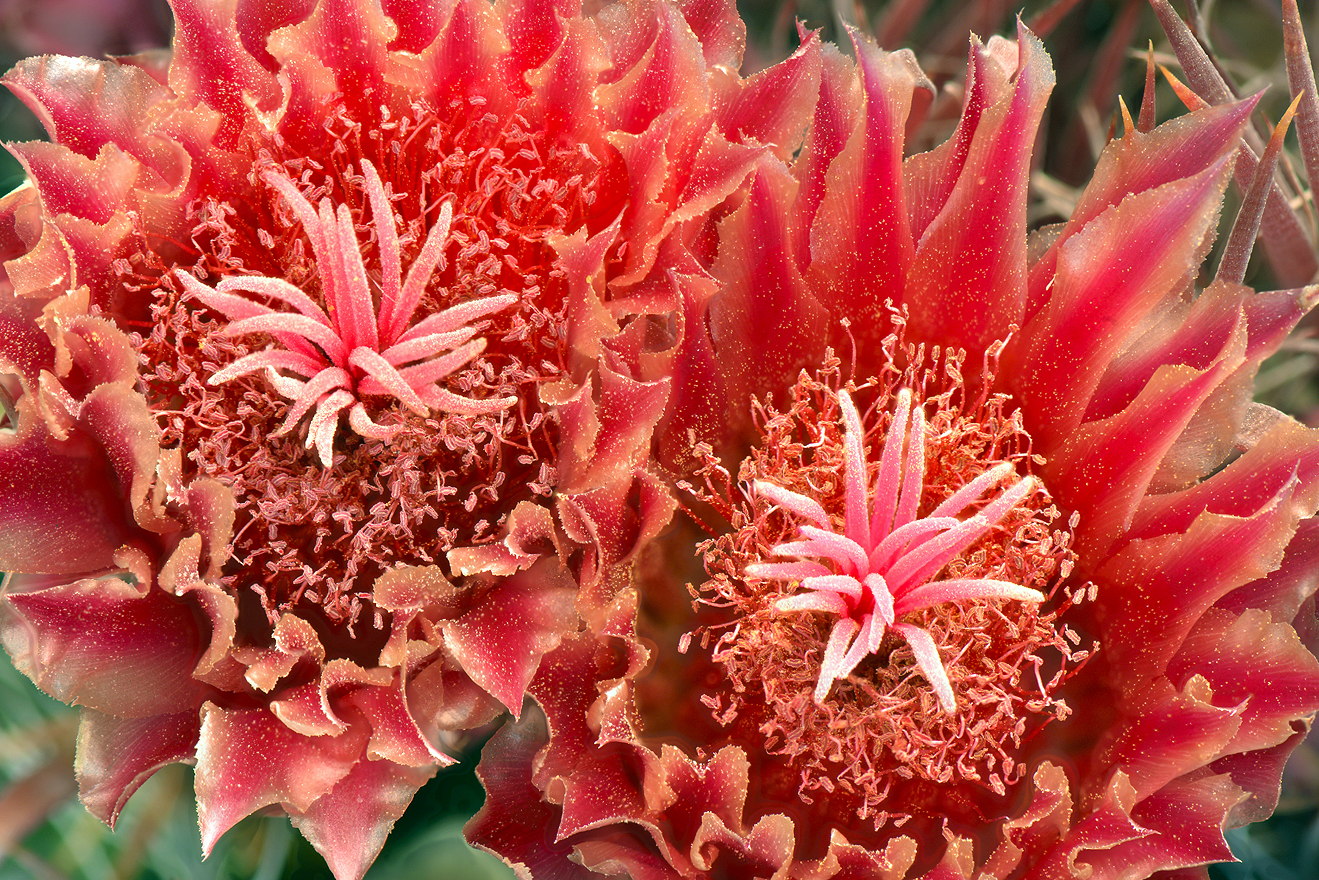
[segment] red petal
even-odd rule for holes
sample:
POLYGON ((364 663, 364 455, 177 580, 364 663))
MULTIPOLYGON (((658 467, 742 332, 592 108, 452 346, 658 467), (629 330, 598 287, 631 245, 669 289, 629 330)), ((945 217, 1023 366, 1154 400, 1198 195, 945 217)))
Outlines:
POLYGON ((169 91, 142 69, 105 61, 49 55, 25 60, 4 76, 4 82, 40 117, 52 140, 92 159, 105 144, 114 144, 158 173, 168 189, 177 183, 185 166, 182 152, 177 146, 147 132, 159 106, 171 98, 169 91))
POLYGON ((821 300, 837 314, 848 315, 861 329, 888 325, 878 320, 885 298, 903 302, 916 248, 908 219, 902 164, 906 124, 915 91, 929 85, 910 51, 887 53, 878 49, 867 37, 852 33, 865 91, 865 113, 848 137, 847 145, 829 168, 825 180, 824 195, 811 228, 811 272, 821 300))
POLYGON ((794 252, 803 270, 811 259, 810 237, 815 218, 827 191, 832 193, 832 188, 827 182, 827 175, 835 160, 844 149, 854 128, 861 101, 860 87, 849 59, 832 44, 825 44, 822 54, 820 91, 805 143, 794 166, 794 174, 800 182, 797 223, 794 232, 794 252))
POLYGON ((123 719, 84 708, 81 715, 75 770, 78 780, 81 801, 91 813, 113 828, 120 812, 130 797, 154 772, 167 764, 189 760, 193 755, 200 728, 200 720, 197 712, 123 719))
POLYGON ((114 551, 128 540, 134 526, 125 508, 117 481, 100 451, 82 443, 58 443, 43 435, 27 436, 0 436, 0 570, 15 572, 78 573, 112 568, 114 551))
POLYGON ((621 79, 600 86, 596 91, 596 99, 609 129, 636 134, 648 131, 656 120, 671 110, 690 118, 698 108, 708 107, 707 79, 701 45, 675 6, 665 3, 651 2, 630 7, 634 14, 654 16, 657 22, 654 40, 634 64, 623 66, 615 53, 616 70, 622 67, 625 71, 621 79))
POLYGON ((463 829, 471 844, 497 855, 525 875, 550 880, 589 880, 599 875, 569 860, 572 844, 554 841, 546 831, 559 825, 560 809, 543 799, 532 779, 532 770, 539 752, 548 739, 545 718, 538 712, 530 712, 519 723, 504 725, 484 747, 477 771, 486 791, 485 804, 463 829))
MULTIPOLYGON (((107 146, 86 158, 61 143, 31 142, 13 145, 11 149, 40 191, 43 211, 51 217, 66 213, 97 224, 107 224, 116 214, 132 207, 131 195, 142 171, 140 164, 115 146, 107 146)), ((73 284, 81 279, 69 278, 66 283, 73 284)))
POLYGON ((1296 513, 1292 503, 1295 486, 1291 483, 1247 518, 1203 513, 1185 533, 1132 542, 1100 570, 1099 603, 1106 608, 1138 608, 1140 613, 1109 614, 1101 638, 1114 673, 1124 692, 1137 693, 1162 672, 1205 610, 1230 591, 1275 569, 1295 528, 1296 513))
POLYGON ((576 18, 577 11, 558 7, 570 5, 560 0, 515 0, 509 7, 506 27, 511 49, 512 59, 519 70, 528 70, 541 66, 558 47, 569 25, 562 18, 576 18))
POLYGON ((1019 57, 1012 94, 1005 101, 987 108, 976 126, 958 181, 937 217, 920 234, 905 301, 911 308, 911 328, 924 340, 962 347, 973 353, 1006 336, 1009 326, 1020 322, 1026 302, 1026 198, 1029 181, 1031 152, 1046 100, 1055 82, 1052 67, 1040 41, 1023 26, 1019 26, 1019 57))
POLYGON ((706 66, 711 68, 722 67, 730 71, 740 70, 746 39, 746 27, 739 15, 735 4, 729 0, 679 0, 679 7, 688 25, 701 43, 706 66))
MULTIPOLYGON (((169 82, 172 90, 187 101, 203 102, 221 113, 224 120, 219 136, 219 147, 230 148, 251 116, 252 110, 247 103, 250 99, 258 109, 267 109, 279 100, 280 90, 275 78, 248 50, 240 39, 236 11, 238 0, 173 0, 175 32, 169 82)), ((249 24, 252 16, 244 16, 245 24, 249 24)))
POLYGON ((792 181, 776 162, 762 161, 748 191, 747 201, 719 224, 720 246, 711 274, 725 283, 709 305, 708 327, 728 399, 723 405, 737 413, 745 411, 749 395, 786 386, 804 366, 819 359, 824 342, 820 330, 829 324, 828 315, 805 287, 792 252, 787 222, 794 192, 792 181))
POLYGON ((1220 755, 1242 725, 1241 706, 1233 704, 1230 695, 1218 695, 1210 683, 1197 674, 1180 690, 1175 690, 1162 681, 1146 686, 1137 696, 1133 694, 1123 705, 1134 716, 1109 734, 1110 740, 1098 759, 1101 766, 1118 766, 1127 775, 1138 798, 1142 799, 1158 791, 1175 779, 1205 766, 1220 755))
POLYGON ((199 705, 203 688, 190 677, 208 639, 199 630, 195 614, 187 603, 156 589, 109 577, 24 592, 7 592, 2 634, 5 646, 21 670, 55 698, 121 717, 138 717, 186 711, 199 705))
POLYGON ((332 91, 341 92, 351 118, 362 121, 378 119, 380 105, 389 103, 389 92, 385 82, 387 62, 387 43, 395 36, 396 30, 377 4, 346 0, 319 0, 311 15, 304 20, 273 33, 266 43, 267 51, 281 63, 281 73, 291 79, 296 103, 291 102, 285 122, 309 130, 319 127, 319 121, 303 115, 313 111, 313 106, 300 103, 314 94, 327 91, 321 80, 327 70, 333 77, 332 91))
POLYGON ((435 748, 422 733, 404 695, 402 672, 396 674, 396 681, 384 686, 368 686, 357 689, 346 697, 346 701, 360 710, 370 723, 372 734, 367 746, 367 758, 412 767, 428 767, 453 763, 452 759, 435 748))
POLYGON ((1195 177, 1211 167, 1229 159, 1238 147, 1243 127, 1258 99, 1253 98, 1217 107, 1204 109, 1167 122, 1147 134, 1137 132, 1110 141, 1101 156, 1097 167, 1063 231, 1031 269, 1028 319, 1047 301, 1058 257, 1071 236, 1080 232, 1095 218, 1130 195, 1153 190, 1173 181, 1195 177))
POLYGON ((1319 661, 1306 649, 1288 623, 1274 623, 1266 612, 1252 609, 1238 615, 1222 609, 1213 609, 1201 619, 1168 669, 1174 681, 1193 674, 1204 679, 1212 687, 1214 702, 1220 706, 1237 706, 1241 727, 1228 746, 1213 756, 1272 748, 1292 739, 1296 726, 1319 708, 1319 661))
POLYGON ((565 634, 576 628, 577 620, 574 604, 577 583, 561 568, 557 559, 544 559, 528 570, 501 581, 471 611, 442 625, 446 644, 471 678, 503 703, 516 717, 521 712, 523 697, 545 654, 559 644, 565 634))
POLYGON ((360 880, 379 853, 389 833, 416 793, 435 773, 435 766, 419 768, 403 766, 382 760, 360 760, 332 789, 304 811, 288 809, 293 824, 325 859, 336 880, 360 880))
POLYGON ((1151 313, 1176 301, 1203 254, 1204 236, 1216 216, 1229 169, 1224 159, 1198 174, 1127 198, 1072 237, 1060 256, 1047 306, 1024 328, 1019 378, 1014 380, 1033 435, 1050 446, 1065 440, 1081 424, 1094 393, 1118 351, 1130 343, 1128 337, 1151 313), (1132 265, 1123 255, 1136 251, 1151 256, 1132 265))
POLYGON ((197 749, 195 783, 204 854, 209 854, 219 837, 242 818, 263 806, 285 802, 298 811, 305 811, 335 787, 362 757, 368 733, 357 726, 338 736, 309 737, 293 732, 265 709, 224 709, 207 702, 201 709, 202 724, 197 749))
POLYGON ((1149 836, 1085 855, 1084 859, 1093 867, 1096 876, 1149 876, 1157 871, 1197 866, 1234 858, 1223 836, 1223 821, 1226 814, 1243 795, 1227 776, 1210 776, 1194 780, 1182 780, 1141 801, 1132 811, 1132 818, 1150 832, 1149 836))

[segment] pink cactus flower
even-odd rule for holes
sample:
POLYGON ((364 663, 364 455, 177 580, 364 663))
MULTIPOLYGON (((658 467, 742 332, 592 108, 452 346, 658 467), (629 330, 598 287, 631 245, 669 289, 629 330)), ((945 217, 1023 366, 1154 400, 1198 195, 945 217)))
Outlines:
POLYGON ((173 53, 105 61, 49 56, 24 60, 3 79, 44 122, 52 142, 11 145, 29 180, 0 203, 0 569, 7 572, 0 609, 0 637, 19 668, 52 696, 83 707, 76 773, 86 807, 110 825, 137 787, 161 765, 193 761, 204 852, 243 816, 265 808, 285 811, 340 878, 360 878, 415 792, 458 747, 504 712, 517 716, 542 659, 622 586, 635 555, 669 519, 674 505, 647 456, 672 383, 662 329, 720 205, 737 202, 757 163, 790 157, 789 134, 807 121, 797 68, 739 78, 743 29, 729 3, 643 1, 597 8, 559 0, 424 2, 333 0, 294 4, 176 0, 173 53))
MULTIPOLYGON (((1015 41, 972 42, 961 120, 948 140, 929 152, 906 155, 931 95, 911 52, 884 53, 858 34, 853 61, 808 35, 785 65, 815 87, 805 144, 786 160, 762 160, 742 202, 718 220, 702 265, 687 272, 673 363, 674 393, 656 444, 688 516, 638 558, 633 581, 546 655, 528 689, 539 707, 497 733, 481 757, 488 801, 466 832, 529 877, 736 878, 1129 878, 1184 871, 1231 857, 1223 831, 1267 816, 1277 803, 1282 765, 1319 710, 1319 664, 1292 627, 1315 588, 1319 434, 1249 399, 1254 372, 1318 299, 1315 288, 1258 293, 1240 285, 1234 255, 1208 287, 1196 287, 1254 100, 1228 101, 1153 127, 1153 106, 1109 144, 1067 224, 1028 238, 1025 215, 1032 149, 1054 76, 1042 43, 1023 27, 1015 41), (693 565, 683 544, 699 542, 698 522, 708 534, 693 565)), ((1247 216, 1230 240, 1251 242, 1258 227, 1247 216)))

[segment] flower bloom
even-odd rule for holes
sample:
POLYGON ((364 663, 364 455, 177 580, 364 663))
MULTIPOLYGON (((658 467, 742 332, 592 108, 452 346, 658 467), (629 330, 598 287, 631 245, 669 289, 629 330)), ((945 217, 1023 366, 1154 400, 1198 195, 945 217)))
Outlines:
POLYGON ((984 472, 924 516, 917 515, 924 486, 925 421, 922 401, 913 406, 911 390, 903 387, 899 393, 879 464, 873 493, 868 490, 869 478, 862 449, 863 425, 847 390, 836 393, 843 421, 845 522, 842 534, 832 531, 830 514, 814 498, 757 479, 753 491, 814 524, 799 525, 802 540, 779 543, 768 550, 774 556, 820 556, 831 560, 839 574, 818 563, 754 563, 745 567, 744 576, 796 582, 809 592, 781 598, 773 606, 776 611, 822 611, 838 615, 830 633, 814 695, 815 703, 823 703, 835 680, 845 679, 864 657, 877 653, 890 627, 908 642, 922 675, 932 684, 944 713, 953 714, 957 705, 941 658, 929 634, 916 625, 898 622, 897 617, 945 602, 990 597, 1042 603, 1045 594, 1011 582, 986 578, 961 578, 924 582, 990 531, 1004 516, 1033 494, 1037 482, 1029 476, 1016 482, 982 510, 964 520, 956 518, 1012 470, 1005 462, 984 472))
POLYGON ((583 625, 578 613, 608 601, 635 553, 668 520, 673 504, 646 462, 651 432, 663 414, 673 353, 650 335, 678 297, 669 280, 693 261, 712 210, 738 193, 759 161, 788 157, 784 134, 806 117, 782 112, 783 75, 738 78, 743 29, 729 5, 640 1, 583 14, 577 4, 534 0, 437 4, 328 0, 280 10, 259 3, 176 1, 174 52, 106 62, 50 56, 23 61, 4 80, 44 121, 53 142, 13 145, 30 182, 0 202, 0 569, 8 572, 0 608, 0 638, 18 666, 49 694, 84 707, 76 771, 85 805, 111 825, 137 786, 164 763, 193 761, 204 851, 239 819, 265 806, 284 810, 342 878, 361 877, 414 793, 470 732, 523 707, 524 690, 548 652, 583 625))
POLYGON ((479 768, 490 797, 467 834, 531 876, 734 877, 1139 877, 1230 858, 1222 830, 1269 815, 1277 801, 1281 767, 1319 709, 1319 666, 1291 625, 1313 588, 1319 435, 1248 398, 1254 372, 1316 300, 1314 288, 1258 293, 1227 279, 1195 287, 1253 100, 1202 108, 1155 128, 1133 126, 1108 145, 1069 222, 1028 244, 1025 216, 1030 154, 1054 76, 1041 43, 1023 27, 1015 41, 972 42, 961 120, 949 140, 929 152, 904 157, 904 145, 931 101, 928 85, 909 52, 885 53, 857 36, 855 63, 807 35, 792 62, 812 72, 812 119, 803 147, 786 162, 762 161, 743 201, 719 220, 712 245, 685 277, 672 402, 657 446, 692 517, 712 533, 694 567, 672 538, 640 555, 633 583, 546 656, 528 689, 540 706, 494 736, 479 768))

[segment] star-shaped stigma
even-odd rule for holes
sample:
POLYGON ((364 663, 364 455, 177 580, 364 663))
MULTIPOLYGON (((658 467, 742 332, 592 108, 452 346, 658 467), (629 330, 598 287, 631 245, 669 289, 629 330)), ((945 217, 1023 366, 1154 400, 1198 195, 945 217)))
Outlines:
POLYGON ((380 425, 370 417, 361 398, 372 396, 392 397, 418 415, 427 416, 432 408, 469 416, 498 412, 517 402, 511 395, 475 401, 442 388, 438 382, 477 357, 487 346, 472 323, 517 303, 517 295, 503 293, 462 302, 411 323, 433 272, 441 263, 452 220, 452 203, 446 200, 419 253, 403 277, 399 241, 390 200, 372 163, 360 160, 373 219, 381 268, 377 309, 349 207, 322 197, 316 209, 287 176, 268 170, 261 177, 284 197, 310 239, 325 309, 298 287, 283 278, 253 275, 225 277, 213 290, 185 271, 175 272, 187 292, 228 319, 226 335, 268 334, 280 345, 245 355, 210 376, 207 384, 218 385, 264 369, 274 389, 293 403, 276 436, 289 432, 312 410, 305 447, 315 448, 322 465, 330 466, 340 413, 347 408, 349 426, 362 437, 387 440, 401 430, 401 425, 380 425), (239 291, 290 307, 295 311, 282 310, 234 293, 239 291))
POLYGON ((846 678, 867 655, 877 652, 887 631, 891 629, 908 642, 919 670, 934 689, 943 711, 952 715, 956 705, 949 679, 933 639, 923 628, 899 619, 908 614, 946 602, 981 599, 1005 599, 1039 603, 1046 598, 1041 592, 1002 580, 971 578, 930 580, 961 553, 971 547, 1039 487, 1032 475, 1017 480, 965 520, 958 517, 1014 472, 1007 461, 992 467, 953 493, 925 516, 917 515, 924 481, 925 416, 921 405, 913 406, 911 390, 900 390, 870 499, 860 416, 847 391, 838 392, 844 430, 844 528, 840 534, 824 507, 812 498, 759 479, 752 484, 757 495, 811 523, 799 526, 800 539, 773 546, 772 555, 826 559, 832 567, 818 561, 773 562, 749 564, 744 571, 748 577, 797 582, 806 591, 779 599, 773 607, 780 612, 820 611, 838 615, 826 645, 814 697, 817 704, 824 701, 836 680, 846 678))

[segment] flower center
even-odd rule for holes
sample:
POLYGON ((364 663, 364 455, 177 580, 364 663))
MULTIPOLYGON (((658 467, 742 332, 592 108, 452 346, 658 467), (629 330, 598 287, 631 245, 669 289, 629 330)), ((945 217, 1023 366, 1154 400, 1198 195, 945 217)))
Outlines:
POLYGON ((400 424, 380 425, 368 414, 364 401, 369 396, 389 397, 423 417, 433 408, 470 416, 498 412, 517 403, 512 395, 477 401, 454 393, 438 384, 483 351, 487 343, 470 323, 514 305, 519 298, 512 292, 466 301, 412 322, 430 277, 441 261, 452 218, 452 204, 446 200, 416 260, 403 277, 393 210, 373 164, 362 158, 361 167, 371 207, 381 264, 378 306, 369 285, 350 208, 322 197, 317 212, 287 176, 268 170, 261 177, 287 200, 311 241, 325 309, 303 291, 282 278, 255 275, 227 276, 213 291, 182 270, 176 273, 186 292, 229 319, 223 332, 228 336, 272 335, 278 345, 245 355, 208 377, 207 384, 219 385, 262 370, 275 390, 293 403, 275 437, 287 433, 314 408, 304 445, 315 449, 323 466, 332 466, 332 448, 340 411, 348 410, 350 427, 362 437, 389 441, 403 428, 400 424), (234 295, 234 291, 252 294, 285 308, 234 295))
POLYGON ((831 794, 830 803, 875 825, 901 824, 938 799, 940 786, 972 781, 988 797, 1002 798, 1025 773, 1020 748, 1043 724, 1070 712, 1052 693, 1087 654, 1076 650, 1077 634, 1055 624, 1070 598, 1045 611, 1049 594, 1071 571, 1070 536, 1032 467, 1028 435, 1002 395, 969 401, 960 379, 960 358, 948 352, 941 377, 915 366, 849 390, 836 388, 836 377, 800 378, 785 413, 757 404, 762 441, 741 468, 747 498, 734 513, 734 531, 704 546, 709 580, 699 588, 700 601, 729 615, 726 623, 705 628, 703 640, 725 672, 730 686, 704 698, 722 725, 754 726, 766 753, 786 761, 797 773, 798 798, 809 805, 820 789, 831 794))
POLYGON ((437 111, 422 105, 363 124, 330 100, 315 155, 264 130, 251 132, 244 151, 261 159, 242 192, 203 196, 191 205, 192 242, 143 240, 140 252, 116 263, 126 291, 151 290, 151 332, 141 340, 145 392, 163 430, 163 445, 181 448, 184 480, 205 475, 230 486, 237 501, 235 535, 223 576, 240 600, 240 620, 257 640, 287 611, 316 622, 331 655, 365 659, 372 647, 354 646, 353 626, 365 612, 370 627, 388 629, 370 603, 375 579, 396 564, 446 566, 447 551, 493 540, 518 502, 548 497, 554 486, 557 425, 538 388, 566 373, 568 288, 551 240, 581 228, 603 180, 601 165, 588 151, 562 149, 515 111, 498 117, 477 95, 437 111), (331 630, 346 634, 336 655, 331 630))

